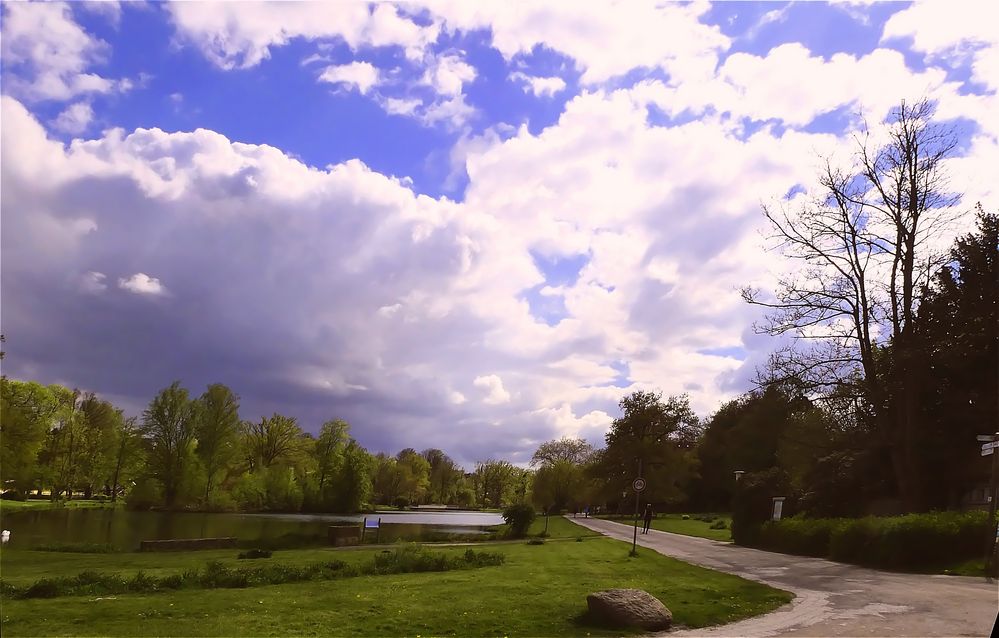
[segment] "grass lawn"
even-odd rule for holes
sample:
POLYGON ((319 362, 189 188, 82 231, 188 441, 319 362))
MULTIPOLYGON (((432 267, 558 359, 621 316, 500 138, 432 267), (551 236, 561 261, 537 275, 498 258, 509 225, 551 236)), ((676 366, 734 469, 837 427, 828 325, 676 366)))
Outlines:
MULTIPOLYGON (((503 566, 446 572, 371 576, 237 589, 191 589, 152 594, 126 594, 115 596, 67 596, 56 599, 3 600, 0 627, 4 636, 95 635, 127 636, 166 635, 202 636, 225 635, 374 635, 549 636, 618 635, 622 632, 580 625, 587 592, 614 587, 638 587, 660 598, 673 611, 675 625, 700 627, 729 622, 769 611, 791 600, 790 594, 732 576, 689 565, 641 548, 638 558, 628 558, 628 545, 606 538, 595 538, 569 521, 553 517, 549 521, 550 540, 536 547, 522 542, 481 545, 476 548, 505 554, 506 562, 503 566)), ((230 564, 274 562, 300 564, 322 560, 367 561, 381 549, 364 548, 353 550, 318 549, 277 551, 271 559, 238 562, 232 549, 182 553, 76 554, 7 549, 0 554, 3 581, 22 585, 44 577, 75 575, 83 570, 168 575, 218 559, 230 564)), ((439 548, 434 551, 463 552, 466 547, 439 548)))
MULTIPOLYGON (((652 529, 679 534, 701 537, 721 541, 731 541, 731 516, 727 514, 717 514, 709 515, 725 521, 726 529, 710 529, 711 523, 695 520, 694 516, 705 516, 698 514, 690 514, 689 520, 683 520, 682 514, 663 514, 653 520, 651 525, 652 529)), ((619 518, 615 516, 599 516, 603 518, 629 524, 633 522, 633 517, 619 518)))
MULTIPOLYGON (((601 535, 599 533, 580 526, 561 516, 557 515, 548 517, 547 530, 549 540, 568 539, 574 539, 578 537, 596 537, 601 535)), ((545 529, 545 517, 540 516, 534 520, 527 532, 529 536, 539 536, 545 529)))
POLYGON ((984 577, 985 573, 985 563, 984 558, 978 558, 965 561, 959 563, 951 564, 935 569, 927 571, 926 573, 938 573, 948 575, 953 575, 977 577, 984 577))

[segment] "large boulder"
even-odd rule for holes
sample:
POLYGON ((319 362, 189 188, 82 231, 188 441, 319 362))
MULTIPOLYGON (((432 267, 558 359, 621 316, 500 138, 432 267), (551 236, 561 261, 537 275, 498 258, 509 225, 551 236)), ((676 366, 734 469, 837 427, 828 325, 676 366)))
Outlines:
POLYGON ((636 627, 648 630, 669 630, 672 620, 672 613, 662 602, 644 590, 634 589, 611 589, 588 594, 587 601, 589 616, 593 621, 615 627, 636 627))

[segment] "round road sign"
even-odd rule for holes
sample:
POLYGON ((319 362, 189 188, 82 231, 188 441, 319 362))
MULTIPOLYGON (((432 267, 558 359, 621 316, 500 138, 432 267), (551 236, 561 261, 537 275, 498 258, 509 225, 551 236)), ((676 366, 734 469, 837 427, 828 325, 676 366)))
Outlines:
POLYGON ((642 478, 636 478, 633 483, 633 488, 636 492, 640 492, 644 490, 646 486, 646 481, 642 478))

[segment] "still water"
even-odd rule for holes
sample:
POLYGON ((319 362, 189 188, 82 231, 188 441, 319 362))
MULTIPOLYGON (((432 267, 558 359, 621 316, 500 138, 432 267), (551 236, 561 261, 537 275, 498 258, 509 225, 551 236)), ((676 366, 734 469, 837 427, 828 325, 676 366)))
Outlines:
POLYGON ((447 534, 472 534, 485 533, 487 527, 503 524, 500 514, 480 512, 383 512, 365 515, 293 514, 180 513, 176 512, 136 512, 119 509, 66 509, 15 512, 3 515, 3 527, 12 531, 11 546, 26 548, 49 543, 109 543, 122 550, 129 551, 136 550, 142 540, 219 537, 235 536, 243 546, 260 540, 261 544, 281 544, 309 539, 321 541, 326 538, 328 526, 333 524, 358 523, 364 518, 381 518, 380 541, 409 540, 432 540, 447 534))

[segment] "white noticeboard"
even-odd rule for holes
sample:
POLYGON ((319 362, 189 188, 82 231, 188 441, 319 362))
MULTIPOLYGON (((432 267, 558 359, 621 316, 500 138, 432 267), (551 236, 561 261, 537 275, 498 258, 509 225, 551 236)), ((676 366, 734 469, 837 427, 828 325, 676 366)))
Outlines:
POLYGON ((781 520, 782 508, 785 497, 773 497, 773 507, 772 520, 777 521, 781 520))

